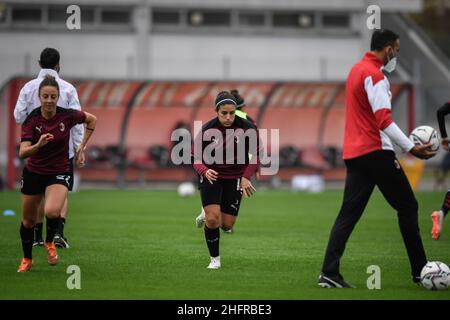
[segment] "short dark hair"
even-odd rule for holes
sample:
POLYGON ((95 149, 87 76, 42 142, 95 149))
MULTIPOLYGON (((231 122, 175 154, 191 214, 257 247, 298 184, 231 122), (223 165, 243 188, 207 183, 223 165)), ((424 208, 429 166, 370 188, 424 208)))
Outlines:
POLYGON ((56 88, 58 92, 58 96, 59 94, 59 87, 58 83, 54 77, 48 74, 47 74, 41 82, 39 86, 39 90, 38 92, 40 97, 40 95, 41 89, 46 86, 51 86, 56 88))
POLYGON ((379 51, 386 47, 386 46, 393 45, 398 38, 399 40, 399 35, 392 31, 387 29, 378 29, 373 32, 371 40, 371 46, 370 50, 373 51, 379 51))
POLYGON ((40 64, 42 68, 49 69, 54 69, 57 64, 59 64, 60 59, 60 55, 58 51, 56 49, 52 48, 46 48, 41 52, 40 59, 40 64))
POLYGON ((221 106, 227 104, 234 104, 235 106, 237 105, 235 97, 229 92, 227 91, 221 91, 217 96, 215 100, 215 110, 218 111, 220 107, 221 106))

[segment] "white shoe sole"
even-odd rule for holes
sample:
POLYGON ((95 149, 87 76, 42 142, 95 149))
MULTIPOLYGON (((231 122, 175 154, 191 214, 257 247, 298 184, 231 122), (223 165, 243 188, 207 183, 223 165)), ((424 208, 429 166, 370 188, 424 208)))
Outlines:
POLYGON ((70 248, 70 245, 65 241, 63 237, 57 236, 55 236, 54 239, 55 246, 60 248, 64 248, 66 249, 70 248))
POLYGON ((222 266, 221 265, 220 259, 212 259, 209 264, 207 268, 208 269, 218 269, 222 266))
POLYGON ((197 217, 195 223, 197 228, 201 228, 204 224, 204 222, 205 222, 203 218, 197 217))

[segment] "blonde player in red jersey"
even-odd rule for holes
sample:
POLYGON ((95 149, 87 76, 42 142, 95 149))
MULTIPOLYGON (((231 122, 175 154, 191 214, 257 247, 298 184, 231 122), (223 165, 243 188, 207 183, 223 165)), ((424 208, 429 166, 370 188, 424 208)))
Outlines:
POLYGON ((56 106, 59 96, 59 86, 54 77, 47 75, 39 86, 38 91, 41 107, 34 109, 28 116, 22 126, 21 140, 19 156, 27 160, 22 177, 22 220, 20 228, 20 234, 22 242, 23 256, 18 272, 29 272, 33 264, 32 255, 34 228, 39 216, 39 208, 41 201, 45 198, 44 212, 47 219, 47 231, 45 243, 48 263, 53 266, 58 263, 59 258, 57 254, 54 239, 58 226, 61 210, 65 202, 71 181, 69 160, 68 153, 71 128, 78 124, 86 123, 83 140, 76 151, 76 156, 78 161, 96 125, 96 117, 88 113, 72 109, 67 109, 56 106))

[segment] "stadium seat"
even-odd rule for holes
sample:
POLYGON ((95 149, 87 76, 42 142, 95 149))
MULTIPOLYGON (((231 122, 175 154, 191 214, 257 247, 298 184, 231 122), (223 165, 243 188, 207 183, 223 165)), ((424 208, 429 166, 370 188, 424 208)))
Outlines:
POLYGON ((280 129, 280 147, 287 145, 291 145, 300 149, 306 147, 316 146, 319 140, 320 124, 321 118, 329 104, 333 101, 334 96, 338 88, 338 85, 332 84, 285 83, 279 86, 273 94, 267 106, 261 119, 260 128, 275 129, 280 129))
POLYGON ((102 157, 106 156, 109 161, 89 159, 86 163, 86 167, 81 169, 80 173, 83 179, 92 180, 115 181, 117 177, 117 168, 124 156, 123 152, 118 152, 120 143, 121 133, 124 118, 127 111, 127 107, 139 88, 139 82, 133 81, 105 81, 88 80, 84 81, 73 81, 78 92, 80 103, 84 111, 94 114, 98 120, 95 132, 90 140, 88 144, 88 148, 93 148, 88 152, 99 153, 102 157))
MULTIPOLYGON (((160 150, 164 149, 170 151, 172 146, 171 137, 173 130, 180 127, 180 122, 189 127, 194 111, 194 107, 204 95, 208 86, 208 82, 153 82, 146 85, 137 96, 130 115, 126 133, 125 144, 129 153, 128 157, 130 164, 140 167, 146 167, 149 169, 155 166, 170 165, 169 161, 163 161, 155 150, 160 150)), ((159 155, 163 155, 160 151, 159 155)))
POLYGON ((333 102, 328 111, 324 114, 322 135, 319 144, 322 148, 326 148, 331 147, 338 149, 342 149, 344 135, 345 121, 345 86, 340 86, 337 94, 333 102))
POLYGON ((123 120, 127 110, 127 106, 138 89, 139 83, 135 82, 122 82, 85 81, 77 83, 76 86, 82 107, 84 111, 94 114, 98 119, 97 127, 88 145, 104 147, 108 145, 119 145, 120 141, 120 137, 123 120))
MULTIPOLYGON (((277 87, 267 105, 261 118, 260 128, 271 129, 279 129, 279 144, 280 150, 286 150, 286 148, 295 148, 298 152, 298 157, 294 165, 322 170, 328 167, 325 157, 321 154, 319 144, 323 117, 334 100, 339 90, 339 84, 327 83, 318 84, 314 83, 283 83, 277 87)), ((285 161, 280 160, 282 167, 286 165, 285 161)), ((268 144, 268 151, 271 147, 269 139, 268 144)))
POLYGON ((302 149, 299 155, 300 165, 304 167, 320 170, 325 170, 330 168, 330 166, 326 159, 319 149, 320 148, 314 147, 307 147, 302 149))

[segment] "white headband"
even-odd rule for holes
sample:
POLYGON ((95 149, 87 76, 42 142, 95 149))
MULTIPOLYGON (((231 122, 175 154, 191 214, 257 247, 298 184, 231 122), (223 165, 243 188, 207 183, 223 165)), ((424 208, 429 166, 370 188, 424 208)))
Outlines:
POLYGON ((226 101, 229 101, 236 106, 236 102, 234 100, 227 98, 225 99, 224 99, 220 101, 217 103, 216 102, 216 107, 217 107, 222 103, 226 101))

